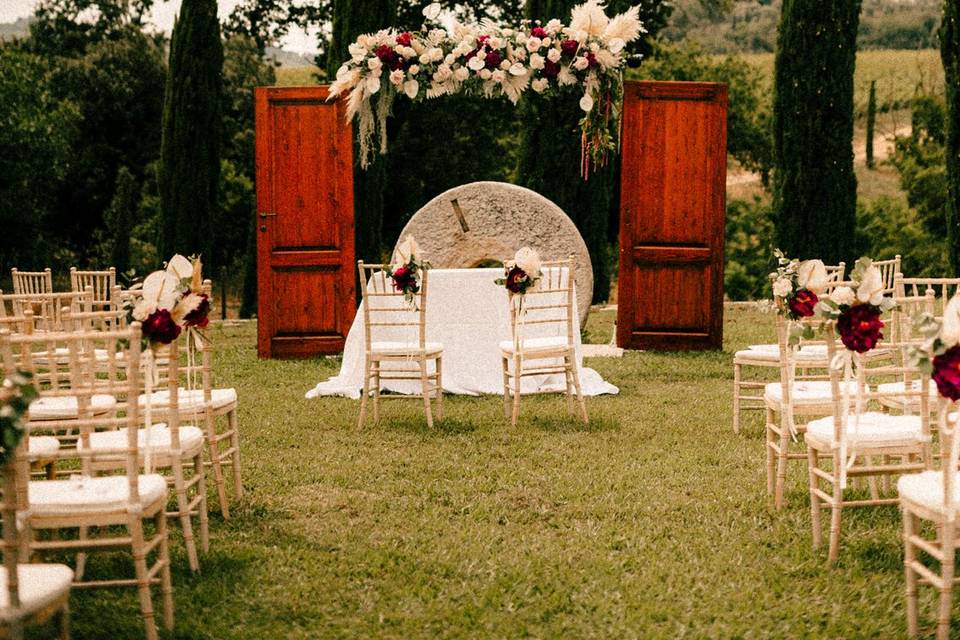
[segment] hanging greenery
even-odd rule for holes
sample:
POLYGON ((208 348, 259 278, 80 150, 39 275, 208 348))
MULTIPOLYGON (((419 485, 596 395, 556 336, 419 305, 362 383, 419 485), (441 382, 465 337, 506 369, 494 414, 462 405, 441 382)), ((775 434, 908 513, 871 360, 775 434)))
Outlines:
POLYGON ((378 141, 381 154, 387 151, 386 122, 396 98, 401 95, 415 101, 460 93, 488 98, 506 97, 515 104, 528 89, 542 95, 575 85, 583 90, 579 104, 584 113, 581 123, 581 174, 587 178, 591 166, 605 166, 610 153, 618 149, 625 46, 646 31, 639 18, 639 6, 611 18, 606 15, 602 2, 591 0, 573 9, 568 27, 559 20, 523 22, 519 28, 506 27, 485 19, 478 25, 453 24, 450 30, 439 27, 440 6, 437 2, 423 9, 426 22, 418 32, 384 29, 376 33, 361 35, 349 48, 351 59, 340 67, 330 91, 331 100, 348 92, 347 117, 357 122, 361 167, 368 167, 372 149, 378 141))
POLYGON ((13 458, 17 447, 24 435, 23 418, 27 412, 30 404, 38 395, 37 391, 32 382, 30 374, 26 372, 18 372, 5 378, 0 386, 0 467, 6 466, 13 458))

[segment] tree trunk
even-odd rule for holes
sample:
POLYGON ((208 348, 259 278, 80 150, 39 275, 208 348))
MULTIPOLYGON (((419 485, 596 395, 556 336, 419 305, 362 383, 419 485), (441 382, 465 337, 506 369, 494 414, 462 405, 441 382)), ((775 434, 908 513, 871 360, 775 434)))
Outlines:
POLYGON ((774 131, 775 172, 774 177, 774 205, 779 246, 789 255, 800 258, 817 257, 832 264, 853 259, 857 183, 853 165, 853 81, 860 0, 784 0, 779 28, 775 66, 774 131))
POLYGON ((220 141, 223 50, 220 35, 216 0, 184 0, 171 39, 170 56, 164 101, 159 185, 163 223, 162 247, 165 259, 176 253, 188 255, 203 254, 205 263, 213 269, 224 264, 224 256, 219 255, 214 221, 218 216, 218 197, 220 174, 220 141))
POLYGON ((869 93, 867 113, 866 130, 866 146, 865 150, 866 160, 866 166, 871 169, 875 168, 874 149, 875 126, 876 120, 876 81, 871 81, 869 93))

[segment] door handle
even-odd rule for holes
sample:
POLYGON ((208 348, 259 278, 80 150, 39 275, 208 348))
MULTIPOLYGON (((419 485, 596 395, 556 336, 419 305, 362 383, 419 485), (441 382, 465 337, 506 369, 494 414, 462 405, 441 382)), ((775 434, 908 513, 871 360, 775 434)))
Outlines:
POLYGON ((264 219, 268 217, 276 217, 277 213, 270 213, 261 211, 258 215, 262 219, 264 219))

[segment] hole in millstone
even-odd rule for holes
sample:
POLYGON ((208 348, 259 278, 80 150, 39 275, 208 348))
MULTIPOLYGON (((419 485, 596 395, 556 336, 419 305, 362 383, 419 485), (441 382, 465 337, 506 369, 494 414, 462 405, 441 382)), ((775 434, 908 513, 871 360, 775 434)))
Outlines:
POLYGON ((503 268, 503 263, 499 260, 489 258, 485 258, 475 262, 470 268, 503 268))

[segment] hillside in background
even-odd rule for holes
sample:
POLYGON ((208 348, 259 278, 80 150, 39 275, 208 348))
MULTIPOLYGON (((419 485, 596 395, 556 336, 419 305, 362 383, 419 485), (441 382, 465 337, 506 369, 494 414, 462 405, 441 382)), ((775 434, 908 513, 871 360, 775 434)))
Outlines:
MULTIPOLYGON (((701 0, 674 0, 675 8, 669 26, 660 33, 666 40, 677 41, 688 39, 698 43, 711 53, 758 52, 772 52, 775 47, 778 22, 782 0, 735 0, 721 8, 701 0)), ((860 49, 930 49, 938 46, 937 33, 943 3, 939 0, 863 0, 858 45, 860 49)))

